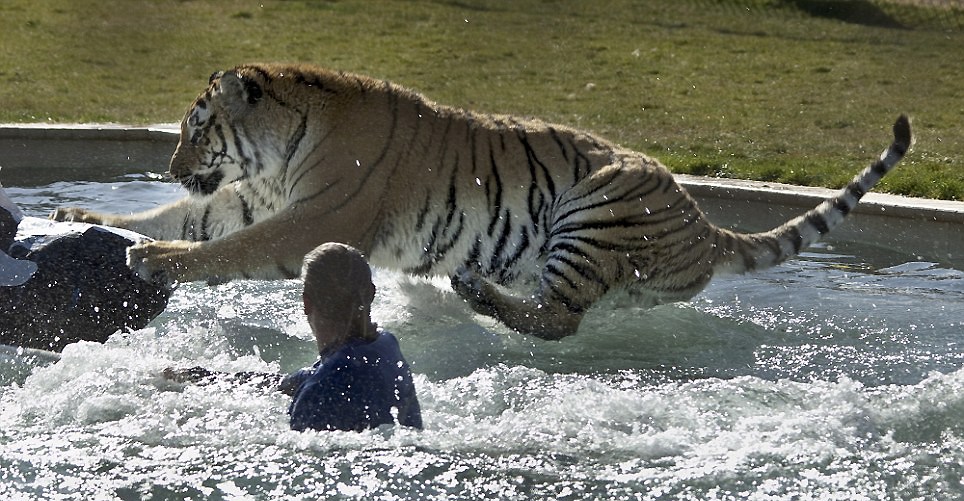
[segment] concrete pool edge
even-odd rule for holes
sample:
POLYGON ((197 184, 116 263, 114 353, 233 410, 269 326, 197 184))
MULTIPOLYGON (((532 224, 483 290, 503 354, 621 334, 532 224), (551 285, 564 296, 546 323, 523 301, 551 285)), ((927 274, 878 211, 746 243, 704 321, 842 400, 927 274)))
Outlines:
MULTIPOLYGON (((850 217, 829 235, 828 241, 848 241, 887 251, 913 255, 916 260, 934 262, 964 271, 964 202, 915 198, 874 192, 865 195, 850 217)), ((702 209, 712 221, 725 225, 734 225, 746 231, 759 231, 769 229, 815 206, 824 200, 835 195, 837 190, 825 188, 796 186, 777 183, 676 175, 678 180, 698 201, 702 209)))
POLYGON ((160 173, 166 172, 168 162, 176 146, 178 134, 177 126, 172 124, 138 127, 110 124, 0 124, 0 183, 11 186, 22 184, 39 185, 64 180, 94 180, 107 179, 131 173, 155 172, 160 173))
MULTIPOLYGON (((114 124, 0 124, 0 184, 7 186, 48 184, 55 181, 106 180, 132 173, 166 173, 168 162, 177 142, 179 128, 175 123, 136 127, 114 124)), ((864 197, 853 216, 831 235, 837 240, 850 240, 912 254, 922 260, 934 261, 964 270, 964 202, 923 199, 876 193, 871 193, 864 197)), ((763 182, 678 175, 677 179, 697 200, 710 218, 722 225, 737 224, 743 229, 756 231, 774 226, 833 195, 835 190, 763 182)), ((853 166, 855 172, 864 166, 853 166)))

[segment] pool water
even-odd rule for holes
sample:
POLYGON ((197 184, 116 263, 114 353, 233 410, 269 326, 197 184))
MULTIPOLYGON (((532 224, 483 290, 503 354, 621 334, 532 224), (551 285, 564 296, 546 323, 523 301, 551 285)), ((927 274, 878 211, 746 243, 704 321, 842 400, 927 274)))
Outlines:
MULTIPOLYGON (((472 312, 447 288, 447 279, 419 280, 376 269, 375 321, 396 333, 413 368, 426 428, 421 431, 397 428, 355 433, 299 433, 287 429, 286 396, 247 385, 179 386, 157 376, 163 368, 200 365, 219 370, 291 371, 313 362, 311 333, 301 314, 299 281, 243 281, 214 286, 183 284, 166 309, 147 329, 113 336, 106 344, 79 343, 68 346, 59 359, 34 352, 0 351, 0 499, 546 499, 803 500, 954 499, 964 494, 964 271, 832 240, 779 267, 756 275, 718 278, 691 302, 643 310, 615 298, 594 309, 577 335, 555 343, 524 337, 472 312)), ((141 210, 182 197, 181 188, 146 175, 102 183, 66 183, 6 190, 28 215, 41 217, 58 205, 77 205, 108 211, 141 210)))

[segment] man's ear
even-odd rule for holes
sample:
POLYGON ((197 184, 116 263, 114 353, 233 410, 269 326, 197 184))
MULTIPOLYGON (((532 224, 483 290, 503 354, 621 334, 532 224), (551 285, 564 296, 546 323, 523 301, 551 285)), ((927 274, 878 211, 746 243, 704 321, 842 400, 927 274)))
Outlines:
POLYGON ((305 316, 311 315, 314 309, 306 293, 303 292, 302 296, 305 316))

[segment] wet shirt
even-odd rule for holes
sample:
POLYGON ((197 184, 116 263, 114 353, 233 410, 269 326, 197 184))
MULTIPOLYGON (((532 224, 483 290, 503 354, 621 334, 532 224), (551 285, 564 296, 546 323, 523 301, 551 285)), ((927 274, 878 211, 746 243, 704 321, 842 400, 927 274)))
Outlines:
POLYGON ((402 355, 396 338, 388 331, 380 330, 375 341, 351 340, 348 344, 321 358, 314 365, 291 374, 282 382, 282 386, 297 387, 289 411, 291 428, 300 431, 308 429, 323 430, 362 430, 396 422, 405 426, 422 428, 420 409, 410 370, 402 355))

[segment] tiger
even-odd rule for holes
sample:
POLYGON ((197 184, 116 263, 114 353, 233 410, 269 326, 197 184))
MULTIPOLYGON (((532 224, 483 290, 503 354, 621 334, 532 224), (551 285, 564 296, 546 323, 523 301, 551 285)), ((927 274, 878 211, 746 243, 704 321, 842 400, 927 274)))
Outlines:
POLYGON ((155 239, 127 249, 128 265, 142 277, 169 282, 207 281, 212 284, 238 279, 298 278, 302 257, 323 242, 340 242, 358 248, 377 267, 424 277, 449 277, 454 292, 478 314, 493 317, 513 330, 553 341, 576 333, 586 312, 606 295, 622 290, 642 307, 691 299, 717 274, 743 273, 775 266, 808 247, 839 224, 871 188, 901 160, 913 143, 909 118, 902 114, 893 126, 894 140, 881 156, 829 200, 767 232, 743 233, 721 228, 708 221, 691 196, 660 161, 581 130, 536 119, 476 112, 437 104, 417 92, 388 81, 310 65, 269 63, 243 65, 215 73, 184 115, 168 173, 189 192, 184 198, 154 209, 126 215, 99 213, 79 208, 58 208, 50 217, 127 228, 155 239))

